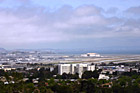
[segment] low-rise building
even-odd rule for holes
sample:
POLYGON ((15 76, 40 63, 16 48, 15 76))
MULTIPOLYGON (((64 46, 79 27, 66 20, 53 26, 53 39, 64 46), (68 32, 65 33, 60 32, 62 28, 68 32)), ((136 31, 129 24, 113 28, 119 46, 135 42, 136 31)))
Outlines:
POLYGON ((107 76, 104 74, 100 74, 98 79, 100 80, 101 79, 109 80, 109 76, 107 76))

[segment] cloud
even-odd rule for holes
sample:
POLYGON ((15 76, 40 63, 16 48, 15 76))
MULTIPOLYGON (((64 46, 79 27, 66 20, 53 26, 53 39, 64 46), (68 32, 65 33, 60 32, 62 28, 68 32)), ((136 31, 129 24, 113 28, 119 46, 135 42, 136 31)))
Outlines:
MULTIPOLYGON (((24 5, 13 8, 0 8, 0 41, 4 41, 5 42, 0 42, 0 45, 6 45, 4 46, 13 45, 19 45, 43 43, 68 42, 72 42, 73 40, 86 39, 92 39, 94 40, 102 38, 120 38, 124 37, 128 38, 133 37, 139 37, 140 35, 140 26, 139 28, 140 23, 139 19, 137 20, 132 18, 126 19, 114 16, 110 17, 104 16, 105 10, 99 7, 92 5, 85 5, 74 8, 70 6, 66 5, 54 11, 49 10, 44 7, 30 5, 32 6, 22 6, 24 5)), ((132 12, 136 14, 140 13, 139 12, 138 10, 134 11, 133 12, 133 8, 131 8, 126 11, 132 12)), ((114 13, 113 10, 117 11, 119 11, 115 8, 107 10, 110 13, 114 13)), ((23 1, 21 0, 16 0, 21 2, 23 1)), ((24 1, 27 2, 27 0, 24 1)))
POLYGON ((137 15, 140 15, 140 6, 136 6, 138 7, 132 7, 126 10, 125 12, 137 15))
POLYGON ((117 13, 118 9, 119 8, 113 7, 109 8, 106 12, 106 13, 113 14, 117 13))

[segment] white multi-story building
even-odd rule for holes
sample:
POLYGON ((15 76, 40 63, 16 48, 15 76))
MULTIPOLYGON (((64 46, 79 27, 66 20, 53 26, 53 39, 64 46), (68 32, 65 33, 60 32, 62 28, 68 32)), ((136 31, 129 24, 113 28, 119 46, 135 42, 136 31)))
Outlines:
POLYGON ((61 74, 65 73, 69 74, 67 73, 73 74, 78 73, 80 78, 81 78, 82 75, 84 71, 94 71, 95 69, 95 65, 81 64, 59 64, 58 67, 58 74, 63 75, 61 74))
POLYGON ((71 72, 70 70, 71 74, 75 74, 77 64, 71 64, 71 72))
POLYGON ((87 70, 87 64, 77 64, 77 71, 76 71, 79 75, 79 77, 81 77, 83 73, 83 72, 87 70))
POLYGON ((87 67, 87 71, 94 71, 95 69, 95 65, 88 65, 87 67))
POLYGON ((58 67, 58 72, 61 76, 63 73, 68 73, 66 74, 70 73, 71 69, 71 64, 59 64, 58 67))

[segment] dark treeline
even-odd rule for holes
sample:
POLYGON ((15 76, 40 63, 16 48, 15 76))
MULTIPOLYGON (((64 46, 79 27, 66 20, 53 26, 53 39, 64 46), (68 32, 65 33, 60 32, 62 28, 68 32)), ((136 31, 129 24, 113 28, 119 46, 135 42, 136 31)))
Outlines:
POLYGON ((50 71, 50 70, 46 68, 42 68, 39 70, 35 69, 29 70, 29 71, 25 73, 21 73, 13 71, 8 71, 6 72, 2 70, 0 70, 0 75, 1 79, 0 84, 0 93, 140 93, 140 75, 139 73, 134 71, 122 73, 121 74, 117 73, 109 77, 112 77, 116 75, 120 77, 117 79, 111 80, 98 80, 99 75, 101 71, 102 70, 89 71, 85 71, 83 74, 81 79, 79 79, 78 74, 73 74, 75 75, 63 73, 63 75, 57 75, 57 69, 51 72, 50 71), (2 77, 6 77, 5 78, 7 82, 14 81, 14 83, 4 84, 4 81, 2 81, 2 77), (32 80, 36 78, 39 78, 38 83, 33 83, 32 80), (22 80, 25 78, 29 78, 28 79, 27 81, 22 80), (74 79, 74 81, 70 80, 73 79, 74 79))

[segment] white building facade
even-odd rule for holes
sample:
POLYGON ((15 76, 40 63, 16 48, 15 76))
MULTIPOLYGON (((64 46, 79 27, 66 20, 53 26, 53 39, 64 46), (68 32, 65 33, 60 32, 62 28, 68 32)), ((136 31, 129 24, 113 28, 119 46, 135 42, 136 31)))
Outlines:
POLYGON ((81 78, 82 74, 86 71, 94 71, 95 69, 95 65, 81 64, 59 64, 58 67, 58 74, 62 75, 64 73, 70 74, 68 73, 73 74, 78 73, 80 78, 81 78))

